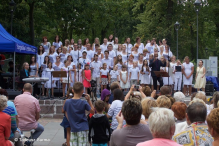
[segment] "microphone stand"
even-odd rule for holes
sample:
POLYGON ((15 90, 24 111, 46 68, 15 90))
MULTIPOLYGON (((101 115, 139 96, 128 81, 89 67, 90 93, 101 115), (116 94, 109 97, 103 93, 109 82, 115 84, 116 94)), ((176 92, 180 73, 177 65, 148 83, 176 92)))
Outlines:
POLYGON ((67 90, 68 92, 69 86, 69 76, 70 72, 69 71, 69 66, 68 69, 68 79, 67 90))

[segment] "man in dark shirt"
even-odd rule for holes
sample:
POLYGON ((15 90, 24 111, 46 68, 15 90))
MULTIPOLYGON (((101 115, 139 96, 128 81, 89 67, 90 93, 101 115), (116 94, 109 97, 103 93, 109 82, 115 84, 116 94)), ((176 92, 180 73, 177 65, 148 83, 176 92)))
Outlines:
POLYGON ((151 60, 150 61, 149 67, 151 67, 151 75, 153 79, 153 84, 155 91, 157 88, 157 80, 160 84, 160 89, 163 85, 163 82, 162 77, 157 77, 154 72, 155 71, 160 71, 160 67, 163 66, 161 67, 166 67, 166 61, 164 58, 164 63, 159 60, 157 56, 156 56, 151 60))

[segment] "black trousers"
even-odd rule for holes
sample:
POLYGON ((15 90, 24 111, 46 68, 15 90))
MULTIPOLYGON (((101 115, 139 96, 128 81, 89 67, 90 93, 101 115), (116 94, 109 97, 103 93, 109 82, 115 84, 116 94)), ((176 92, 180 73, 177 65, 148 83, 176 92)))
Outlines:
POLYGON ((163 86, 163 82, 162 77, 152 76, 153 80, 154 91, 155 90, 157 90, 157 80, 160 84, 159 91, 162 86, 163 86))

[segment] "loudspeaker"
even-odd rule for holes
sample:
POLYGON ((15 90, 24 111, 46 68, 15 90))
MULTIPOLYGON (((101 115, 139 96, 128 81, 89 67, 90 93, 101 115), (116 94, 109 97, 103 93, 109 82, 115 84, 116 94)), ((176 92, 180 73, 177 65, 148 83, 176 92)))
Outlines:
POLYGON ((207 96, 212 96, 214 92, 214 85, 212 84, 206 84, 205 91, 207 96))

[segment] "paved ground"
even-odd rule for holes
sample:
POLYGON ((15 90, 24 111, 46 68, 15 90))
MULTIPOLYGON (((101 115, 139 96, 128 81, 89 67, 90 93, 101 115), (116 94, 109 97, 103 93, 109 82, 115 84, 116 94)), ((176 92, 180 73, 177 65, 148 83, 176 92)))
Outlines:
MULTIPOLYGON (((35 142, 34 145, 35 146, 63 146, 61 145, 65 142, 64 135, 64 131, 60 124, 62 120, 63 119, 40 119, 39 122, 41 124, 44 126, 44 131, 40 137, 39 138, 40 141, 35 142)), ((25 133, 25 135, 29 135, 29 133, 25 133)))

